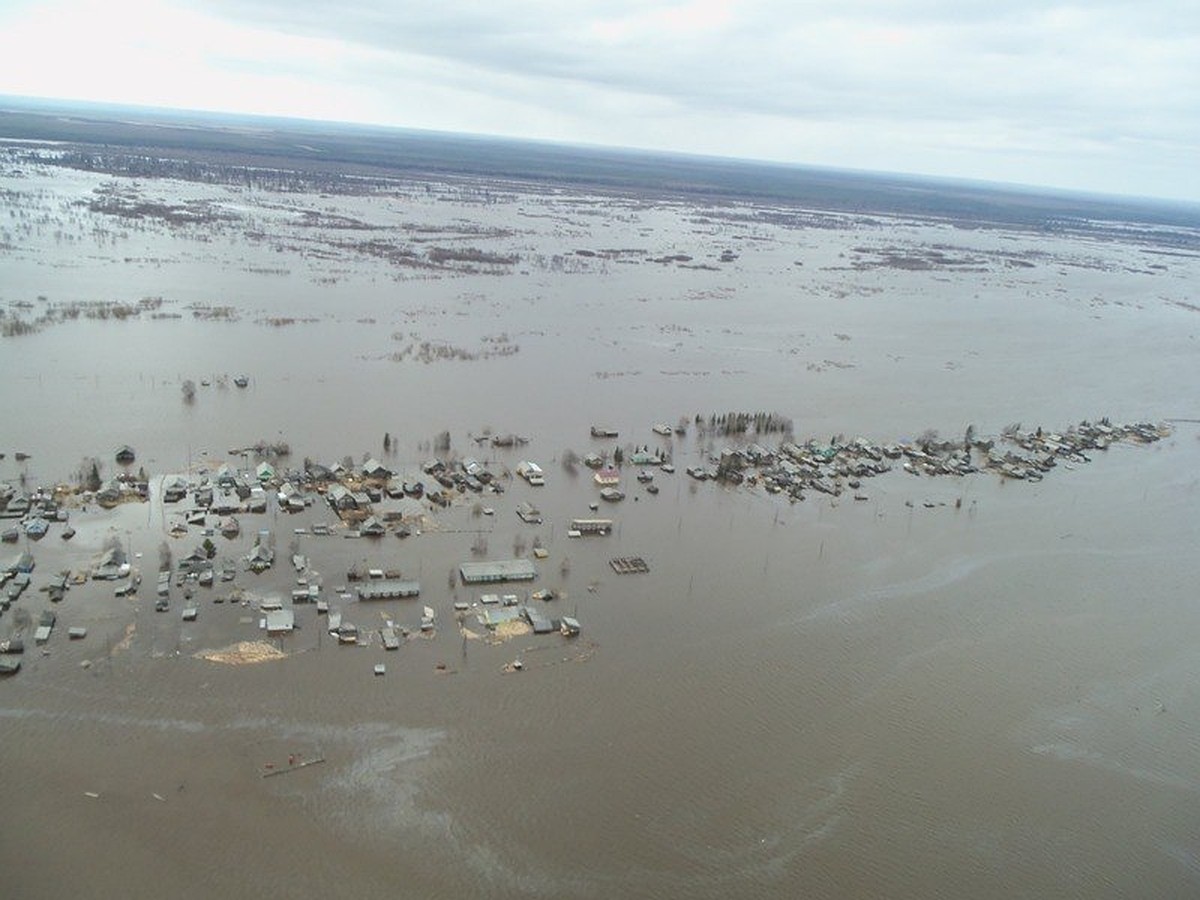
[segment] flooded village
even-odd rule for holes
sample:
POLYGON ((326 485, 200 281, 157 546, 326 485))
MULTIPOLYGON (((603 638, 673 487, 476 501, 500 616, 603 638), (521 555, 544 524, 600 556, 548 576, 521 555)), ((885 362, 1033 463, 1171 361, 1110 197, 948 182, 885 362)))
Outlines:
POLYGON ((1200 227, 1177 210, 965 187, 958 193, 834 174, 812 183, 774 169, 623 157, 554 167, 532 149, 487 148, 494 175, 454 166, 474 147, 411 137, 420 165, 388 169, 381 146, 341 135, 215 129, 207 152, 188 154, 195 131, 65 118, 26 134, 1 110, 0 213, 0 792, 7 806, 0 861, 13 896, 132 896, 152 886, 176 895, 512 897, 1195 896, 1198 734, 1200 384, 1192 377, 1200 335, 1200 227))
MULTIPOLYGON (((930 431, 915 440, 877 444, 862 438, 796 441, 794 436, 768 447, 758 442, 792 426, 774 414, 728 413, 652 427, 653 443, 621 444, 618 430, 594 425, 589 432, 596 449, 562 459, 561 480, 571 480, 578 517, 548 522, 535 503, 539 491, 513 491, 515 480, 527 489, 546 486, 545 467, 528 459, 510 464, 530 440, 513 434, 472 436, 466 449, 489 458, 451 454, 447 435, 442 454, 412 465, 395 459, 391 435, 384 434, 382 455, 396 471, 377 458, 292 464, 291 448, 284 442, 232 449, 226 462, 201 464, 186 472, 149 475, 128 444, 116 449, 113 460, 122 470, 101 484, 0 485, 0 539, 16 551, 0 573, 0 623, 9 625, 0 646, 0 674, 15 674, 30 636, 37 653, 48 656, 59 606, 71 592, 112 591, 107 609, 71 612, 57 639, 86 640, 87 621, 99 613, 130 638, 140 604, 195 624, 209 604, 237 608, 236 629, 226 628, 230 646, 191 651, 198 658, 227 664, 276 660, 297 647, 291 636, 299 628, 328 633, 332 644, 396 650, 412 639, 431 639, 443 623, 465 639, 497 643, 532 634, 578 638, 582 629, 566 588, 572 539, 613 536, 617 519, 638 514, 628 499, 653 501, 667 478, 711 481, 720 488, 783 494, 791 504, 818 495, 870 500, 865 482, 896 470, 915 476, 960 478, 980 473, 1035 483, 1060 465, 1072 469, 1116 443, 1151 444, 1172 433, 1169 425, 1086 420, 1057 432, 1011 425, 998 436, 980 437, 970 426, 960 440, 943 441, 930 431), (421 535, 446 529, 445 510, 469 508, 472 526, 460 528, 463 562, 449 572, 448 582, 422 589, 421 535), (80 565, 35 572, 40 542, 49 535, 73 539, 72 515, 107 535, 102 553, 80 565), (155 552, 132 555, 133 534, 106 524, 103 510, 143 503, 162 530, 138 531, 141 546, 162 539, 155 552), (511 515, 532 528, 516 531, 512 559, 486 558, 493 517, 511 515), (343 570, 324 546, 337 538, 359 541, 363 558, 343 570), (689 433, 726 442, 717 452, 697 454, 687 441, 689 433), (278 567, 295 577, 288 590, 267 575, 278 567), (540 566, 553 570, 536 590, 540 566), (579 478, 578 465, 593 471, 591 479, 579 478)), ((651 568, 642 556, 614 555, 608 562, 616 574, 647 574, 651 568)), ((912 484, 897 485, 907 505, 938 506, 912 484)), ((506 673, 525 669, 519 656, 503 666, 506 673)), ((376 662, 372 674, 386 674, 385 662, 376 662)), ((111 633, 103 652, 114 652, 111 633)), ((179 647, 196 639, 181 635, 179 647)))

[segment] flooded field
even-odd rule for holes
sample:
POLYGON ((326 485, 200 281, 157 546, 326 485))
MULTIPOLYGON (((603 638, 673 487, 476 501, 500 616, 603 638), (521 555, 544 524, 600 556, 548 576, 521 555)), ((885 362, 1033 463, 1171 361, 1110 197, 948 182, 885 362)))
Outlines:
POLYGON ((0 641, 52 605, 40 589, 59 571, 84 572, 117 543, 144 577, 130 597, 95 579, 68 588, 49 642, 27 645, 19 672, 0 681, 0 791, 7 813, 0 855, 14 897, 247 894, 465 897, 1193 896, 1200 887, 1200 700, 1200 557, 1200 384, 1196 379, 1200 232, 1133 225, 1048 228, 487 180, 378 177, 320 183, 281 171, 192 181, 67 167, 47 151, 9 144, 0 156, 0 479, 18 492, 144 468, 150 499, 105 509, 80 493, 46 538, 0 544, 0 563, 27 549, 37 558, 29 589, 0 619, 0 641), (1117 443, 1032 482, 985 471, 939 477, 893 469, 837 496, 809 490, 803 499, 687 475, 746 444, 949 441, 1105 418, 1171 424, 1161 441, 1117 443), (390 500, 412 533, 355 539, 320 495, 296 514, 281 510, 273 482, 266 513, 238 512, 239 535, 208 534, 162 494, 169 476, 215 477, 222 464, 254 474, 257 444, 288 444, 275 469, 381 460, 400 480, 423 479, 426 459, 477 457, 504 493, 446 490, 450 505, 390 500), (486 640, 483 594, 555 590, 548 614, 578 618, 582 631, 486 640), (191 589, 197 619, 184 622, 182 588, 156 612, 155 575, 165 552, 177 562, 208 537, 236 578, 191 589), (259 626, 263 598, 290 598, 300 576, 371 638, 340 646, 313 604, 296 604, 296 632, 271 638, 259 626), (604 503, 585 455, 668 453, 675 472, 622 466, 623 501, 604 503), (535 582, 475 587, 455 576, 462 562, 531 557, 541 545, 535 582), (420 598, 357 602, 348 573, 377 566, 420 581, 420 598), (788 419, 789 434, 724 435, 715 418, 736 411, 788 419), (214 663, 204 653, 263 640, 280 656, 250 665, 214 663), (276 564, 258 575, 243 564, 261 530, 271 531, 276 564), (612 534, 568 537, 573 519, 612 517, 612 534), (392 653, 377 638, 388 619, 409 632, 392 653), (610 559, 643 558, 649 572, 618 575, 610 559), (515 474, 525 459, 545 469, 544 488, 515 474), (517 518, 520 503, 537 504, 540 525, 517 518), (485 438, 509 433, 526 440, 507 448, 485 438), (126 443, 137 451, 128 468, 113 459, 126 443))

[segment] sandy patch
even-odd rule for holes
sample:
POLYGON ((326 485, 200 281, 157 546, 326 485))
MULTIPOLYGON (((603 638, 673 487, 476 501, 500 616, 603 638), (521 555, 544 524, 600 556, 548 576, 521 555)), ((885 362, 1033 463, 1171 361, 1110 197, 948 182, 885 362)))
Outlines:
POLYGON ((219 650, 203 650, 196 653, 193 657, 213 662, 232 665, 242 665, 255 664, 284 658, 288 655, 265 641, 242 641, 219 650))

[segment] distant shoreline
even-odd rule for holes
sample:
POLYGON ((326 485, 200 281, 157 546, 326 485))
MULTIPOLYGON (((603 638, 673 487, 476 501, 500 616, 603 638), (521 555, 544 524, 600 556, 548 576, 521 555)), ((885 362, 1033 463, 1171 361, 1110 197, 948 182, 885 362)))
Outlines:
POLYGON ((913 216, 989 225, 1043 229, 1058 233, 1102 233, 1120 223, 1136 222, 1156 226, 1200 227, 1200 205, 1120 197, 1104 197, 1050 189, 893 174, 863 172, 658 152, 562 145, 533 141, 321 122, 42 101, 25 98, 0 98, 0 141, 93 147, 107 157, 151 154, 221 165, 268 167, 360 177, 505 181, 515 184, 687 200, 774 202, 789 206, 866 215, 913 216))

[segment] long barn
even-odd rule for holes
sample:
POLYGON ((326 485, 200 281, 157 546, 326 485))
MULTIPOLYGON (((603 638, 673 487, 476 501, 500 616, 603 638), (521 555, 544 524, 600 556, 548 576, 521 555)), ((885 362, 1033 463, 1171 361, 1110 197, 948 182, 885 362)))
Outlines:
POLYGON ((460 574, 464 584, 474 584, 495 583, 509 581, 531 581, 537 577, 537 571, 530 561, 521 559, 479 562, 465 562, 460 565, 460 574))

